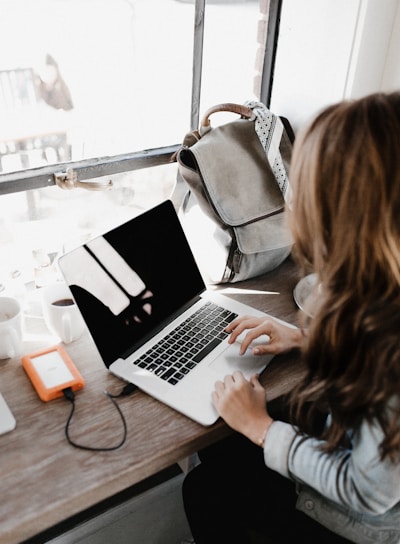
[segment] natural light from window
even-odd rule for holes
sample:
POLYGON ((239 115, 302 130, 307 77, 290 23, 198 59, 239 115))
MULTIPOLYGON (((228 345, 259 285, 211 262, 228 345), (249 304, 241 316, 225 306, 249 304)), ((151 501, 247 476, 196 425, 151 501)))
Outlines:
MULTIPOLYGON (((180 143, 190 127, 193 52, 194 0, 0 0, 0 49, 0 175, 55 163, 110 156, 180 143)), ((176 165, 172 164, 112 176, 113 189, 105 192, 89 192, 82 189, 66 191, 53 187, 0 196, 0 286, 9 284, 13 271, 21 270, 25 282, 33 281, 38 255, 54 257, 80 241, 104 231, 169 197, 176 179, 176 165)), ((219 102, 243 102, 254 97, 253 91, 260 9, 258 0, 212 0, 206 4, 202 90, 200 112, 219 102)))

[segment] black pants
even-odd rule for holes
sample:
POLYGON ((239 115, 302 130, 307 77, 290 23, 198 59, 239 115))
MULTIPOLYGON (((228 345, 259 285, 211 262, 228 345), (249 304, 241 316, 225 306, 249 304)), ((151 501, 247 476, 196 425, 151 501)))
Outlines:
POLYGON ((267 468, 264 463, 263 450, 242 436, 236 434, 200 452, 201 463, 188 473, 183 484, 183 498, 186 515, 196 544, 291 544, 302 541, 312 544, 343 544, 349 542, 328 530, 295 508, 297 496, 294 482, 267 468))

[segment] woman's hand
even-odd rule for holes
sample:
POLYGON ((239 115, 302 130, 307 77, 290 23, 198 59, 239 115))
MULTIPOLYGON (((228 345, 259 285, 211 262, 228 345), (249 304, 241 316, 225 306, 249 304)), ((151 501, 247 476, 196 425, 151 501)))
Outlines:
POLYGON ((303 340, 303 333, 301 329, 290 327, 271 317, 260 317, 242 316, 231 322, 225 329, 231 335, 228 341, 231 344, 235 342, 240 334, 248 330, 241 343, 240 354, 244 354, 252 342, 263 335, 267 335, 266 341, 252 348, 253 354, 257 355, 282 353, 292 349, 301 347, 303 340))
POLYGON ((256 444, 262 446, 267 432, 273 421, 267 412, 266 403, 266 394, 265 390, 259 381, 257 375, 252 376, 250 381, 246 380, 241 371, 236 371, 231 375, 226 376, 223 381, 217 381, 215 385, 215 389, 212 395, 212 399, 215 407, 219 414, 231 428, 241 433, 256 444))

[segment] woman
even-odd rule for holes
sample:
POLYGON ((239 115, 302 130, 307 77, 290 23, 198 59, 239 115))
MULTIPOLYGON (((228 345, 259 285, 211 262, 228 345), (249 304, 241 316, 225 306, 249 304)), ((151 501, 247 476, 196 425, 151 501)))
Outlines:
POLYGON ((270 335, 269 343, 254 349, 254 354, 279 353, 299 347, 308 372, 284 405, 290 408, 290 422, 285 422, 282 414, 274 415, 277 406, 265 405, 265 391, 256 376, 247 382, 239 371, 216 383, 212 401, 220 415, 236 433, 228 439, 200 453, 201 463, 185 477, 183 491, 185 510, 196 544, 269 542, 368 543, 400 543, 400 93, 371 95, 359 100, 339 103, 322 111, 295 143, 291 172, 293 195, 290 217, 296 255, 304 273, 317 273, 319 288, 312 318, 305 318, 304 328, 291 330, 269 318, 240 317, 229 325, 230 343, 247 330, 241 349, 243 353, 254 339, 264 334, 270 335))

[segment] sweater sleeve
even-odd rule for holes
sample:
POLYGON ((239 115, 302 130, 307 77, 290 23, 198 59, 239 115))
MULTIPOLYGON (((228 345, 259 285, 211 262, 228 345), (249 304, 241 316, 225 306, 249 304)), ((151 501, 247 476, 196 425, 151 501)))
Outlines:
POLYGON ((300 436, 292 425, 275 420, 268 431, 264 446, 264 456, 266 465, 286 477, 291 478, 314 489, 330 500, 359 512, 375 515, 384 513, 400 501, 400 463, 393 463, 386 457, 382 462, 379 457, 379 445, 382 440, 383 434, 379 425, 364 422, 353 438, 352 449, 340 449, 333 453, 321 452, 319 448, 321 442, 311 437, 300 436))

